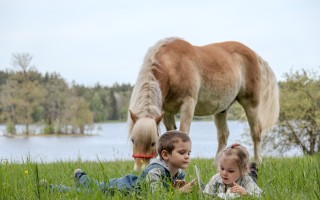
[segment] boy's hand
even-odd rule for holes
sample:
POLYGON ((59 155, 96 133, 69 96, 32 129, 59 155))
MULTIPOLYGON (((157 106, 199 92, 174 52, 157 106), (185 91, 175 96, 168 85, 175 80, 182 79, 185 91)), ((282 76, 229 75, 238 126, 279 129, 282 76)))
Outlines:
POLYGON ((247 192, 244 188, 240 186, 235 182, 233 183, 233 187, 230 188, 230 192, 235 193, 237 193, 241 195, 246 195, 247 193, 247 192))
POLYGON ((192 186, 196 184, 197 183, 197 179, 193 179, 192 181, 184 185, 184 186, 179 189, 179 191, 183 193, 187 193, 192 192, 192 186))
POLYGON ((175 180, 173 184, 173 187, 177 189, 181 188, 182 187, 186 184, 188 183, 184 180, 175 180))

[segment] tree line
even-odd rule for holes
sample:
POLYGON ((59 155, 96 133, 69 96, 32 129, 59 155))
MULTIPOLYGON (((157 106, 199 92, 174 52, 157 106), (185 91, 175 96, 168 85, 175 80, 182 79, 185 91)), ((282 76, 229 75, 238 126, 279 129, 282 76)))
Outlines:
POLYGON ((87 87, 74 82, 70 85, 57 73, 46 73, 43 75, 37 71, 35 67, 31 66, 32 56, 27 53, 13 54, 12 59, 12 65, 19 69, 16 71, 10 70, 0 71, 0 123, 6 124, 6 132, 14 135, 17 134, 16 125, 20 124, 25 126, 25 130, 24 134, 30 134, 30 124, 44 124, 43 133, 53 134, 68 133, 84 133, 86 127, 90 127, 93 123, 111 120, 126 120, 129 101, 133 87, 129 84, 119 84, 115 83, 112 87, 104 86, 98 83, 93 87, 87 87))
MULTIPOLYGON (((98 122, 102 122, 113 120, 125 121, 127 118, 128 106, 133 86, 129 84, 120 84, 116 83, 110 87, 102 85, 98 83, 92 87, 88 87, 72 82, 70 86, 58 73, 46 73, 43 75, 37 71, 35 67, 31 66, 32 56, 27 53, 17 53, 12 55, 12 65, 19 69, 16 71, 10 70, 0 71, 0 123, 5 124, 7 133, 13 135, 17 134, 16 125, 25 125, 24 134, 30 134, 30 124, 40 124, 44 127, 42 132, 48 134, 68 134, 77 133, 84 134, 90 126, 98 122)), ((284 80, 278 82, 280 90, 280 114, 278 122, 275 128, 271 131, 265 134, 263 142, 266 145, 272 145, 274 149, 284 152, 294 147, 301 148, 305 154, 312 154, 320 152, 320 77, 317 71, 309 71, 301 70, 284 74, 284 80)), ((244 112, 241 106, 236 102, 230 109, 228 113, 228 119, 246 120, 244 112)))

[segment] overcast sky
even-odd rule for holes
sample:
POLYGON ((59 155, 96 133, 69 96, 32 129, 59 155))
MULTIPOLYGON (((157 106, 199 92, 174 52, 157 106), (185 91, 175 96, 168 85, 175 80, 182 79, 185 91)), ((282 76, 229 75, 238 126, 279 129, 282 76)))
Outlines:
POLYGON ((112 86, 115 82, 135 84, 138 73, 147 50, 159 40, 168 37, 180 37, 195 45, 204 45, 210 43, 233 40, 241 42, 250 47, 268 61, 279 80, 283 78, 283 73, 302 69, 319 70, 320 62, 320 0, 266 0, 262 1, 252 0, 163 0, 159 1, 149 0, 8 0, 0 0, 0 69, 16 69, 11 65, 12 53, 28 53, 33 55, 32 65, 41 73, 50 72, 57 72, 68 82, 74 81, 79 84, 93 86, 98 82, 102 84, 112 86))

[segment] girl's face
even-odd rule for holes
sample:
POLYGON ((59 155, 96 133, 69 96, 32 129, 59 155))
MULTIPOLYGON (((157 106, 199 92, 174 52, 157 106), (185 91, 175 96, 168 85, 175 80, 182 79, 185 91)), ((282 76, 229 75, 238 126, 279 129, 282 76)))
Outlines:
POLYGON ((219 172, 224 184, 231 186, 232 186, 234 181, 235 183, 241 176, 241 172, 237 162, 234 155, 225 155, 223 154, 220 159, 220 163, 219 161, 220 167, 219 172))

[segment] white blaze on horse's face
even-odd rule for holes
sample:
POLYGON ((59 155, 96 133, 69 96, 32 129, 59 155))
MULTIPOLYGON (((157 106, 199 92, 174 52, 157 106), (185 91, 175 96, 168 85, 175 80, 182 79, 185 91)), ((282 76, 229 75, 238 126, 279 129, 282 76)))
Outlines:
POLYGON ((141 169, 142 170, 146 168, 146 167, 149 163, 150 159, 144 159, 136 158, 135 160, 134 167, 134 171, 137 171, 141 169))
POLYGON ((141 118, 136 121, 133 127, 131 134, 131 139, 133 146, 133 155, 132 155, 135 160, 134 170, 138 170, 149 164, 150 159, 156 157, 157 155, 156 146, 156 142, 158 139, 158 131, 156 121, 152 118, 147 117, 145 118, 141 118))

